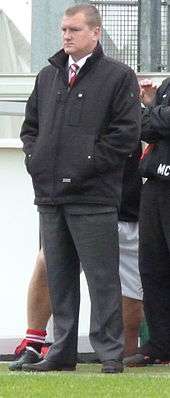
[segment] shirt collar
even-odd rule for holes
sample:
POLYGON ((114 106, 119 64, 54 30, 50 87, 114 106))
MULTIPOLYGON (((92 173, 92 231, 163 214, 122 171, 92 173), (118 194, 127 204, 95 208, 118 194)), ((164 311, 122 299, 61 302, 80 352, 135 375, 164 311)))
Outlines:
POLYGON ((80 70, 83 66, 85 63, 87 59, 88 58, 93 54, 91 53, 87 55, 76 62, 76 60, 75 62, 70 54, 69 56, 68 65, 70 69, 70 67, 71 65, 76 63, 78 65, 79 69, 80 70))

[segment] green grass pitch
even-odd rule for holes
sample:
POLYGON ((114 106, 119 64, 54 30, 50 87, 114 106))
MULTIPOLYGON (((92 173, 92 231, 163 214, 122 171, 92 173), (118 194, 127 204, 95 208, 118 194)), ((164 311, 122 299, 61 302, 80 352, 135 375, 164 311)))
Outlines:
POLYGON ((97 364, 82 364, 77 366, 77 372, 59 372, 37 373, 15 372, 10 372, 6 363, 0 363, 0 398, 92 398, 170 398, 170 366, 149 366, 142 368, 125 368, 124 374, 112 375, 105 375, 100 373, 101 366, 97 364))

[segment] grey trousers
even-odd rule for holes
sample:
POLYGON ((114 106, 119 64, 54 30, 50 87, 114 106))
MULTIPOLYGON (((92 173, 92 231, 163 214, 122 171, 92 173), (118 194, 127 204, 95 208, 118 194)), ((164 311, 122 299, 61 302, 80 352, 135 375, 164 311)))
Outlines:
POLYGON ((54 361, 58 364, 75 365, 77 360, 77 344, 80 295, 80 261, 81 263, 87 280, 91 302, 90 341, 95 351, 101 362, 109 360, 121 360, 123 356, 123 345, 124 341, 123 336, 121 290, 119 275, 119 261, 117 215, 116 209, 112 209, 104 206, 73 206, 62 205, 58 206, 39 206, 42 242, 46 260, 50 296, 54 321, 54 336, 55 342, 51 347, 47 356, 50 361, 54 361))

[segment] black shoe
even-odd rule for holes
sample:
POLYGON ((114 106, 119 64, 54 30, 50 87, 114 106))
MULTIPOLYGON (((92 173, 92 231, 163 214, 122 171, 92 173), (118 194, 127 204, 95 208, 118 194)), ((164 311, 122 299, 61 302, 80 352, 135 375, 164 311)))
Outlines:
POLYGON ((155 362, 151 361, 151 360, 150 356, 142 354, 143 353, 137 353, 128 357, 125 357, 123 361, 124 365, 128 367, 141 367, 146 366, 150 364, 152 364, 155 362))
POLYGON ((35 350, 30 347, 29 348, 27 347, 25 351, 22 354, 19 359, 16 360, 12 362, 9 366, 9 370, 13 371, 17 371, 22 370, 23 363, 24 364, 32 364, 40 361, 40 357, 39 353, 35 351, 35 350))
POLYGON ((40 362, 36 363, 32 363, 25 364, 22 366, 22 370, 25 371, 39 372, 56 371, 74 371, 76 370, 76 366, 74 365, 60 365, 55 363, 57 362, 46 360, 48 359, 45 359, 40 362))
POLYGON ((123 362, 125 366, 132 367, 141 367, 149 365, 157 365, 169 363, 170 359, 169 355, 163 353, 159 353, 157 349, 156 351, 155 349, 150 342, 149 340, 148 342, 143 345, 139 347, 136 353, 130 356, 124 358, 123 362))
POLYGON ((112 374, 118 373, 122 373, 123 371, 124 370, 122 361, 110 360, 111 361, 106 361, 102 363, 102 370, 101 368, 102 373, 114 373, 112 374))
POLYGON ((170 363, 168 359, 162 359, 154 357, 149 355, 145 355, 141 353, 137 353, 129 357, 124 358, 123 362, 125 366, 130 367, 143 367, 149 365, 158 365, 170 363))

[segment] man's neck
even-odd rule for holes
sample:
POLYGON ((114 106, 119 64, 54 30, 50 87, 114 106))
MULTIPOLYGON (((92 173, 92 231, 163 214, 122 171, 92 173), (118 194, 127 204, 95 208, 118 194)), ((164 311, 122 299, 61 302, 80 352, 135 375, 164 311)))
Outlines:
POLYGON ((74 59, 76 58, 70 55, 69 58, 69 66, 74 63, 76 63, 79 67, 80 70, 85 63, 87 59, 88 58, 92 55, 91 53, 81 58, 77 59, 74 59))
POLYGON ((91 53, 84 55, 80 57, 81 56, 77 57, 71 55, 72 60, 76 63, 77 62, 82 61, 80 60, 86 59, 92 55, 92 51, 91 53))

